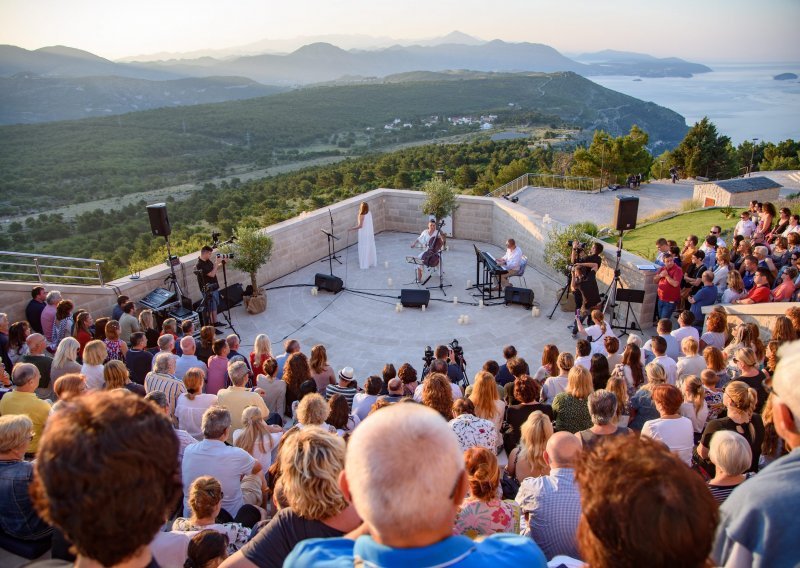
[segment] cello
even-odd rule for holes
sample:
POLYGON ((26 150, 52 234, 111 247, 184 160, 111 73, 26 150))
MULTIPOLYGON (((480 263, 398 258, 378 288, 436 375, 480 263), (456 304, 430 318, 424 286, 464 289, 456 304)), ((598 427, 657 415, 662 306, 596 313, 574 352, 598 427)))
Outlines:
POLYGON ((436 224, 436 234, 429 240, 427 250, 422 254, 421 259, 423 266, 430 268, 435 268, 440 264, 441 258, 441 252, 444 247, 445 243, 444 237, 441 234, 441 229, 444 224, 444 219, 436 224))

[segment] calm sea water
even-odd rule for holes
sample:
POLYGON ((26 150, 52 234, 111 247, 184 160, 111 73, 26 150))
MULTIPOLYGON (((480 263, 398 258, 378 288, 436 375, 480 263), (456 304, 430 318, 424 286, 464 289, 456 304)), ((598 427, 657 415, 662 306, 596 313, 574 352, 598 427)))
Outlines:
POLYGON ((688 78, 643 78, 639 82, 633 77, 609 76, 588 78, 601 85, 646 101, 651 101, 675 111, 685 117, 689 127, 706 115, 716 125, 719 132, 730 137, 734 144, 753 138, 775 142, 790 138, 800 140, 800 80, 777 81, 772 78, 779 73, 790 72, 800 75, 800 63, 765 63, 761 64, 707 64, 715 71, 688 78))

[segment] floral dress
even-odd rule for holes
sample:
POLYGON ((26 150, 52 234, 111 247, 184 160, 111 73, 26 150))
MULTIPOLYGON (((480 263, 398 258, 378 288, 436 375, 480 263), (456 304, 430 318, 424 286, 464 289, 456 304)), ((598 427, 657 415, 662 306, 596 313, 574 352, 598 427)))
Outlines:
POLYGON ((205 529, 211 529, 223 534, 227 535, 229 543, 228 546, 228 553, 233 554, 246 544, 250 537, 251 530, 239 523, 234 522, 226 523, 217 523, 205 526, 195 526, 188 518, 178 517, 174 522, 172 528, 173 532, 197 533, 205 529))
POLYGON ((704 387, 705 391, 705 402, 708 407, 709 411, 706 423, 709 421, 717 419, 724 409, 723 398, 723 390, 715 391, 704 387))
POLYGON ((488 536, 495 533, 508 533, 519 534, 521 511, 519 504, 512 500, 504 500, 496 499, 486 502, 471 498, 467 498, 463 503, 457 516, 453 531, 453 535, 463 535, 473 539, 483 536, 488 536))
POLYGON ((118 360, 124 362, 125 358, 122 352, 122 340, 113 340, 105 339, 104 342, 106 346, 108 355, 106 362, 113 360, 118 360))

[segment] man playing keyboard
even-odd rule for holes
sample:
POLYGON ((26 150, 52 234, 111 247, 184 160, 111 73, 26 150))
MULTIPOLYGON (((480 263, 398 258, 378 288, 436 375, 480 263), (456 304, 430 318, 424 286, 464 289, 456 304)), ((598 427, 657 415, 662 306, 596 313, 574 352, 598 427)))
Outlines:
POLYGON ((504 256, 496 259, 497 263, 505 268, 507 272, 500 275, 500 288, 501 290, 508 286, 508 277, 518 275, 523 255, 523 254, 520 248, 516 246, 515 240, 510 238, 506 243, 506 252, 504 256))

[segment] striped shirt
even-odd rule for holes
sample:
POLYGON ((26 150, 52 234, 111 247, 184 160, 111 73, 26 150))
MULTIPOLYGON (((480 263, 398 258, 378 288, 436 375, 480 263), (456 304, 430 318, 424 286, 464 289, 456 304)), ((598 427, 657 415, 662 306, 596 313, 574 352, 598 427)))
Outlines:
POLYGON ((341 387, 337 384, 332 385, 328 385, 326 388, 325 395, 326 400, 328 400, 335 394, 340 394, 345 397, 347 401, 349 410, 352 410, 353 400, 357 392, 356 388, 341 387))
POLYGON ((145 389, 147 393, 155 391, 161 391, 166 395, 168 404, 170 411, 170 415, 174 417, 175 407, 179 396, 184 393, 188 392, 183 382, 178 380, 174 376, 153 372, 149 372, 145 378, 145 389))

